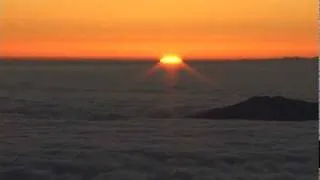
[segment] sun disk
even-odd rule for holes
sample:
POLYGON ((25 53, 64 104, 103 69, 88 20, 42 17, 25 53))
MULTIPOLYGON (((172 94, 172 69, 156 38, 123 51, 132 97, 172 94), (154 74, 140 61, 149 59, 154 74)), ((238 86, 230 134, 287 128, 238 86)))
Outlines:
POLYGON ((166 55, 164 56, 160 59, 160 63, 166 65, 179 65, 183 63, 182 59, 179 56, 175 55, 166 55))

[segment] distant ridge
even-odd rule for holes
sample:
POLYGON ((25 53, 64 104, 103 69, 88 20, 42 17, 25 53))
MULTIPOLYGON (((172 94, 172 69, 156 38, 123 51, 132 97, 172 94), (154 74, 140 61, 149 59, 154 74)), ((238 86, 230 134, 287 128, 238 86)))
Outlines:
POLYGON ((256 120, 283 121, 299 121, 314 120, 318 120, 318 103, 314 102, 308 102, 300 100, 289 99, 284 97, 278 96, 273 97, 263 96, 256 96, 248 99, 239 103, 230 106, 219 108, 215 108, 198 112, 186 117, 193 118, 220 119, 233 119, 256 120))

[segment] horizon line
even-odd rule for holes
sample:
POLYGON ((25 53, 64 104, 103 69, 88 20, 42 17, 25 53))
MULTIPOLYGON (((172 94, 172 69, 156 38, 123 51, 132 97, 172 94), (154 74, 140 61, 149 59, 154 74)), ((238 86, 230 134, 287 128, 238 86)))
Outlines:
MULTIPOLYGON (((48 61, 52 60, 59 61, 89 61, 87 60, 94 61, 146 61, 152 61, 157 60, 160 58, 152 57, 131 57, 107 56, 103 57, 103 56, 99 57, 95 56, 78 56, 80 57, 74 56, 0 56, 0 61, 7 60, 17 60, 24 61, 28 60, 39 61, 48 61)), ((189 61, 236 61, 257 60, 282 60, 303 59, 319 59, 319 56, 280 56, 276 57, 249 57, 219 58, 211 57, 213 58, 207 57, 189 57, 183 58, 184 60, 189 61)))

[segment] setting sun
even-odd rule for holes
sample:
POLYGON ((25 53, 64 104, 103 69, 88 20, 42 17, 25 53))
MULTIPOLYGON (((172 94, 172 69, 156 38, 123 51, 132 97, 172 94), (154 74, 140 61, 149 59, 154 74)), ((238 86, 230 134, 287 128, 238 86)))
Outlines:
POLYGON ((182 57, 180 57, 177 55, 165 55, 160 59, 160 63, 166 65, 181 65, 183 62, 181 58, 182 57))

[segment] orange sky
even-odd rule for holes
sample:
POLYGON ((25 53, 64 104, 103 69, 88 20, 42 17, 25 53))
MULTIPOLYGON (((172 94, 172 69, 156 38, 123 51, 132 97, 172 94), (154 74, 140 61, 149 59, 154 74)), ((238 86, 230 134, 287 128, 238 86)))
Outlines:
POLYGON ((317 56, 317 2, 313 0, 244 0, 240 1, 230 0, 111 0, 3 0, 0 4, 2 8, 0 19, 0 56, 90 56, 101 57, 108 56, 131 57, 159 57, 165 53, 177 53, 184 57, 221 58, 239 58, 289 56, 317 56))

